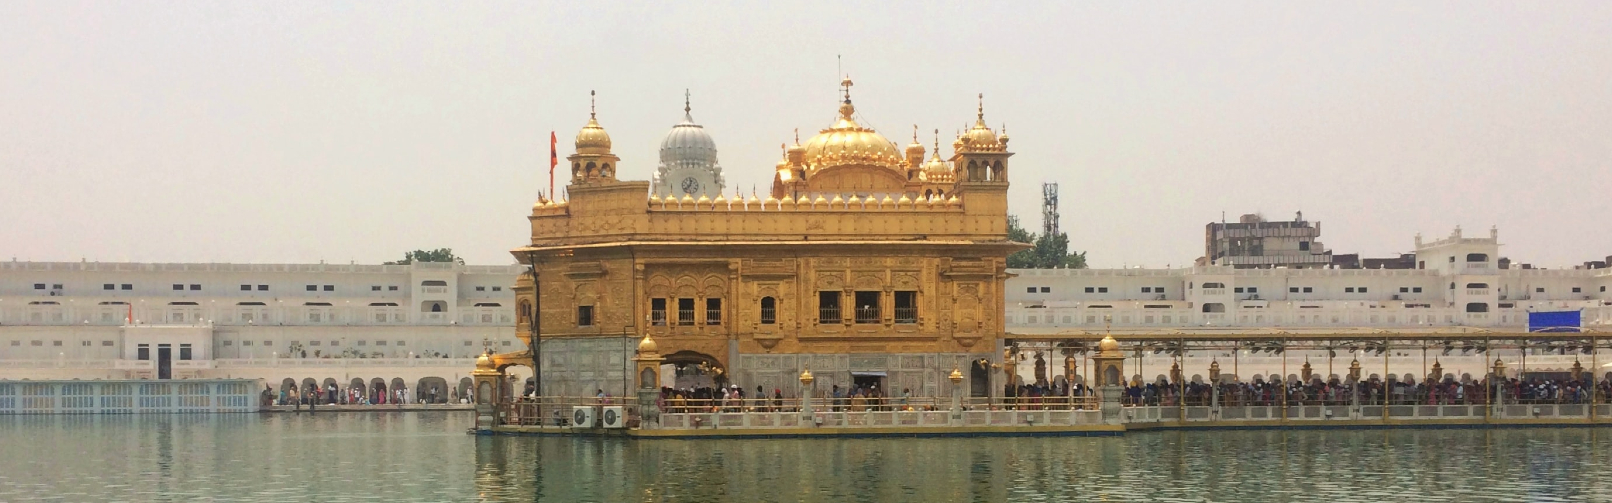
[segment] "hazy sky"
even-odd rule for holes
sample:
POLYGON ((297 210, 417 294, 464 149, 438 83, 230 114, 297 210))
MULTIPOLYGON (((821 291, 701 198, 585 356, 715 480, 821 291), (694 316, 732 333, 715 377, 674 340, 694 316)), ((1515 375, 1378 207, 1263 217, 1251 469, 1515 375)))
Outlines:
POLYGON ((693 91, 693 116, 715 137, 730 188, 769 187, 781 141, 828 126, 836 114, 836 54, 856 83, 852 96, 865 123, 905 146, 916 123, 927 145, 938 127, 948 154, 953 132, 973 120, 976 93, 985 93, 986 120, 1011 132, 1013 212, 1038 229, 1041 182, 1061 183, 1062 226, 1095 267, 1184 265, 1201 255, 1203 224, 1250 211, 1289 220, 1297 209, 1323 225, 1322 241, 1335 251, 1383 255, 1410 250, 1415 232, 1439 238, 1459 224, 1474 235, 1498 224, 1506 257, 1556 268, 1612 254, 1612 177, 1612 3, 1171 3, 885 2, 860 4, 757 2, 558 3, 10 2, 0 3, 0 248, 5 259, 191 262, 381 262, 416 248, 451 247, 472 263, 507 263, 529 235, 524 216, 547 179, 547 135, 557 130, 563 158, 587 117, 589 89, 599 91, 599 121, 611 132, 623 179, 649 179, 662 135, 680 118, 684 88, 693 91))

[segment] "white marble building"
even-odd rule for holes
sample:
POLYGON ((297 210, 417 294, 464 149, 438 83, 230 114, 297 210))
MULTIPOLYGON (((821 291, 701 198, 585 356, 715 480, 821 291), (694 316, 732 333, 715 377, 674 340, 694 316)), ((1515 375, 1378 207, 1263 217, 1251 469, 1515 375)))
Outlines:
POLYGON ((428 377, 454 383, 467 377, 475 356, 488 344, 503 352, 523 344, 514 337, 513 284, 521 266, 471 266, 447 263, 418 263, 410 265, 266 264, 174 264, 70 262, 0 262, 0 379, 203 377, 258 378, 277 386, 284 380, 349 383, 402 383, 412 388, 428 377))
POLYGON ((1102 329, 1108 319, 1116 329, 1240 327, 1263 328, 1401 328, 1470 327, 1524 329, 1529 311, 1581 310, 1586 327, 1612 326, 1612 269, 1498 269, 1498 233, 1492 229, 1486 237, 1467 237, 1458 228, 1448 238, 1432 241, 1416 238, 1417 269, 1235 269, 1229 266, 1205 266, 1176 269, 1142 269, 1010 270, 1018 276, 1007 280, 1006 317, 1008 333, 1033 334, 1102 329))
MULTIPOLYGON (((1118 334, 1145 334, 1167 340, 1171 334, 1243 334, 1320 333, 1368 339, 1398 332, 1525 332, 1530 311, 1580 311, 1585 329, 1603 332, 1612 329, 1612 269, 1500 269, 1498 233, 1493 229, 1484 237, 1467 237, 1458 228, 1446 238, 1432 241, 1415 238, 1417 269, 1348 269, 1302 268, 1238 269, 1231 266, 1202 266, 1178 269, 1009 270, 1017 276, 1007 280, 1005 317, 1007 337, 1028 339, 1056 335, 1093 339, 1108 331, 1118 334)), ((1482 375, 1489 364, 1483 354, 1457 350, 1428 352, 1405 350, 1374 353, 1339 352, 1336 358, 1323 352, 1289 351, 1284 355, 1252 351, 1197 353, 1181 361, 1187 376, 1204 376, 1211 361, 1218 359, 1228 374, 1235 367, 1243 378, 1297 373, 1300 365, 1311 361, 1321 376, 1337 375, 1355 358, 1362 359, 1368 374, 1424 375, 1430 364, 1441 363, 1448 373, 1482 375)), ((1577 353, 1561 354, 1537 348, 1524 357, 1514 351, 1499 355, 1512 368, 1567 370, 1576 360, 1599 373, 1612 370, 1612 358, 1577 353)), ((1174 363, 1168 354, 1142 354, 1128 363, 1127 371, 1153 381, 1174 363)), ((1056 365, 1061 357, 1042 350, 1041 358, 1056 365)), ((1032 379, 1028 365, 1020 365, 1021 378, 1032 379)))

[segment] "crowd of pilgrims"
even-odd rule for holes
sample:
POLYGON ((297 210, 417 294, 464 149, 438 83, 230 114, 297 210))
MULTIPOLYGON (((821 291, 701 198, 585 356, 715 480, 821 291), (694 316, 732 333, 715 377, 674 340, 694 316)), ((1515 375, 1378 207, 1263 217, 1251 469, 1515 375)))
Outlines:
MULTIPOLYGON (((784 397, 782 390, 775 388, 769 395, 764 387, 758 385, 753 393, 748 393, 736 384, 726 386, 689 388, 679 389, 662 387, 659 405, 662 410, 671 413, 710 412, 775 412, 798 411, 800 406, 798 399, 784 397)), ((843 387, 833 384, 819 407, 838 412, 938 410, 931 400, 921 404, 914 402, 910 388, 890 396, 876 386, 855 386, 843 387)))
MULTIPOLYGON (((1417 382, 1412 378, 1385 381, 1375 376, 1357 383, 1333 378, 1323 381, 1317 376, 1305 383, 1295 379, 1285 385, 1278 381, 1270 381, 1257 377, 1250 382, 1228 382, 1220 385, 1218 405, 1224 406, 1319 405, 1347 405, 1357 400, 1362 405, 1434 405, 1478 405, 1490 403, 1499 388, 1504 390, 1505 403, 1604 403, 1612 393, 1612 381, 1604 379, 1592 384, 1586 375, 1577 379, 1511 378, 1495 383, 1487 379, 1455 378, 1448 376, 1438 383, 1417 382)), ((1207 406, 1214 402, 1215 388, 1206 382, 1188 382, 1185 386, 1162 378, 1154 383, 1143 384, 1134 381, 1124 389, 1123 404, 1133 406, 1207 406)))
POLYGON ((265 387, 264 396, 273 397, 273 405, 369 405, 402 404, 468 403, 472 392, 467 389, 462 403, 457 390, 449 387, 446 396, 437 386, 426 389, 412 389, 405 387, 389 390, 382 388, 367 389, 356 387, 339 387, 333 384, 328 384, 321 388, 310 386, 300 392, 294 388, 288 390, 283 388, 277 392, 271 387, 265 387))

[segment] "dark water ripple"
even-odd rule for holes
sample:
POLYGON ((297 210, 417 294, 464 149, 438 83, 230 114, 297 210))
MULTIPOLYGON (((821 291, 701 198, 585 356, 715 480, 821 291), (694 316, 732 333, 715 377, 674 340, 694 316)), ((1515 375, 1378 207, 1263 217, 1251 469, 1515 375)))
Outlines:
POLYGON ((1047 438, 646 441, 571 438, 471 437, 462 433, 473 420, 465 413, 195 415, 191 416, 0 416, 0 501, 294 501, 349 502, 519 501, 688 502, 1091 501, 1229 502, 1256 501, 1415 501, 1419 503, 1485 501, 1612 501, 1611 429, 1575 429, 1140 433, 1120 438, 1047 438))

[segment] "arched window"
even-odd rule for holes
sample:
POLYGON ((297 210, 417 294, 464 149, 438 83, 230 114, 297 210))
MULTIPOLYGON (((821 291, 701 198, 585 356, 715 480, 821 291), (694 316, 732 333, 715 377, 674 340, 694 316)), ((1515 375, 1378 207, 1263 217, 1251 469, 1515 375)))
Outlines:
POLYGON ((1488 257, 1486 254, 1478 253, 1471 253, 1466 255, 1466 262, 1488 262, 1488 257))
POLYGON ((598 176, 605 177, 611 177, 613 172, 611 166, 607 163, 603 164, 602 165, 598 176))
POLYGON ((776 324, 776 300, 772 297, 768 296, 762 298, 760 302, 761 309, 760 320, 760 324, 776 324))
POLYGON ((595 163, 590 162, 585 165, 584 174, 586 177, 590 177, 594 176, 597 167, 595 163))
POLYGON ((659 384, 656 379, 655 370, 651 368, 644 368, 640 374, 640 389, 651 389, 658 388, 659 384))
POLYGON ((442 312, 442 304, 438 303, 433 303, 431 306, 431 312, 438 313, 442 312))

